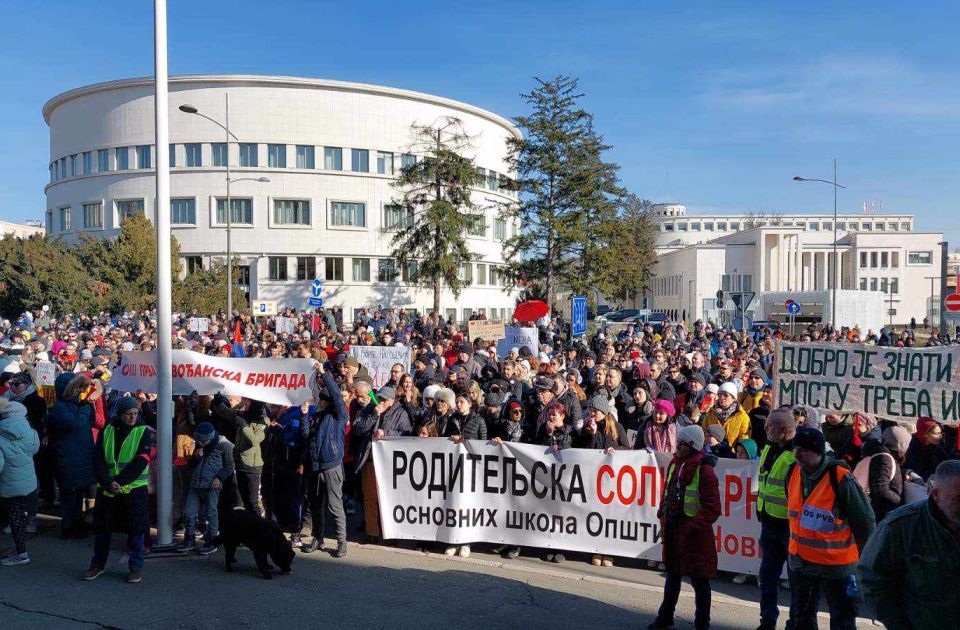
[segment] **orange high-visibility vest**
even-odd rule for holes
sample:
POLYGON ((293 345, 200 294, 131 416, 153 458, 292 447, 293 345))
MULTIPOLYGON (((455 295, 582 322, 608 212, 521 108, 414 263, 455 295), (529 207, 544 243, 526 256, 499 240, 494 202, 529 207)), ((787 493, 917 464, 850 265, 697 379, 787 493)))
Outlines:
MULTIPOLYGON (((809 496, 804 499, 799 464, 791 473, 788 488, 789 553, 811 563, 835 566, 852 565, 858 562, 859 554, 854 537, 848 523, 844 520, 836 517, 833 511, 836 501, 836 495, 827 470, 809 496)), ((845 467, 836 467, 836 477, 839 484, 850 472, 845 467)))

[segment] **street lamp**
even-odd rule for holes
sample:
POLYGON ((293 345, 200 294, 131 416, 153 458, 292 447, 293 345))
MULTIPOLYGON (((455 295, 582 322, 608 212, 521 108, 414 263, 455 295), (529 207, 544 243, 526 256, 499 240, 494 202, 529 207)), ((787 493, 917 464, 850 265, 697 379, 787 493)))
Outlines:
POLYGON ((231 138, 239 144, 240 140, 229 130, 229 94, 225 92, 225 111, 224 124, 204 114, 195 106, 187 104, 180 105, 178 109, 182 112, 199 116, 222 128, 225 132, 227 152, 225 163, 226 169, 226 219, 227 239, 226 246, 227 268, 227 315, 228 319, 233 315, 232 252, 232 210, 230 184, 245 181, 270 182, 268 178, 264 177, 254 178, 250 177, 231 179, 230 174, 230 163, 229 146, 231 138))
POLYGON ((837 215, 837 189, 846 187, 837 183, 837 160, 833 159, 833 180, 829 180, 796 176, 793 177, 793 181, 802 182, 816 182, 828 184, 833 187, 834 195, 833 230, 834 235, 833 242, 834 269, 831 275, 832 297, 832 304, 831 315, 834 332, 837 328, 837 275, 842 273, 839 263, 837 247, 838 236, 837 215))

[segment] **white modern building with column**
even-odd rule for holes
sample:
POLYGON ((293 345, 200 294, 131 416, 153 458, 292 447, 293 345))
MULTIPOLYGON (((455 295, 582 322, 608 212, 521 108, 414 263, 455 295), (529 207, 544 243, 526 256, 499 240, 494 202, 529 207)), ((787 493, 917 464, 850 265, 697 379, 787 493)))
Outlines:
POLYGON ((763 217, 744 215, 688 215, 681 204, 665 204, 654 208, 658 221, 657 249, 659 256, 649 300, 653 309, 665 311, 675 318, 725 320, 730 314, 729 299, 725 305, 726 314, 716 307, 716 292, 748 291, 757 294, 749 310, 755 319, 786 320, 788 316, 784 304, 789 297, 802 304, 798 321, 832 321, 832 287, 838 287, 836 322, 842 325, 876 329, 887 324, 907 324, 913 317, 918 323, 939 315, 942 233, 915 232, 911 215, 838 215, 836 256, 834 252, 833 215, 780 215, 763 217))
POLYGON ((500 216, 499 207, 515 198, 502 183, 511 175, 505 159, 508 139, 521 136, 506 118, 474 106, 441 97, 389 87, 305 78, 234 75, 202 75, 170 77, 170 154, 155 156, 152 78, 136 78, 81 87, 53 97, 42 110, 50 131, 50 181, 46 187, 46 230, 53 236, 75 243, 82 232, 104 238, 116 237, 124 218, 141 212, 152 219, 156 213, 154 167, 159 158, 171 164, 171 224, 183 257, 185 273, 226 259, 226 165, 230 163, 231 189, 231 249, 238 266, 234 274, 252 298, 279 300, 279 304, 305 308, 312 280, 322 279, 326 304, 343 306, 348 314, 361 307, 390 306, 427 312, 432 308, 432 292, 413 283, 417 268, 398 269, 390 255, 392 234, 413 216, 397 204, 400 193, 393 185, 402 165, 423 158, 412 128, 457 118, 471 139, 467 154, 484 175, 484 182, 472 192, 476 211, 465 236, 474 259, 462 272, 470 283, 458 299, 445 291, 441 301, 444 314, 463 320, 478 311, 499 319, 512 311, 516 296, 503 290, 499 271, 503 264, 503 241, 515 234, 519 225, 500 216), (226 143, 224 131, 210 120, 178 110, 186 103, 217 122, 225 122, 225 93, 229 93, 229 125, 236 140, 226 143))

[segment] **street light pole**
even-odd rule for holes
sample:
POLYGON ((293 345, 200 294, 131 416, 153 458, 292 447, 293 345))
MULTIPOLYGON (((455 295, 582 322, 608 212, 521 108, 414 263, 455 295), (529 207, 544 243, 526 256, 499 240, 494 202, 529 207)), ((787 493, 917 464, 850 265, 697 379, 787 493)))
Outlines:
POLYGON ((837 161, 834 157, 833 164, 833 179, 829 180, 796 176, 793 177, 793 181, 804 182, 818 182, 833 185, 834 199, 833 224, 833 257, 834 265, 830 280, 832 291, 832 307, 831 311, 832 325, 835 332, 837 328, 837 280, 842 271, 840 267, 840 262, 838 256, 838 230, 837 189, 846 187, 839 184, 837 180, 837 161))

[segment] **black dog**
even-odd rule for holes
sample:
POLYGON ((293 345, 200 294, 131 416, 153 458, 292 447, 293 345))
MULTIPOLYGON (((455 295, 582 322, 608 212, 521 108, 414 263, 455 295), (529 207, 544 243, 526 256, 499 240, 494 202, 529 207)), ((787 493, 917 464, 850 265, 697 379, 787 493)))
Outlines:
POLYGON ((228 572, 233 572, 232 564, 236 562, 235 553, 237 547, 242 544, 252 551, 257 566, 263 578, 272 580, 272 568, 267 559, 268 554, 279 567, 283 575, 291 574, 291 564, 295 556, 291 543, 286 540, 278 525, 247 510, 228 510, 222 515, 220 534, 210 544, 223 545, 225 553, 225 567, 228 572))

